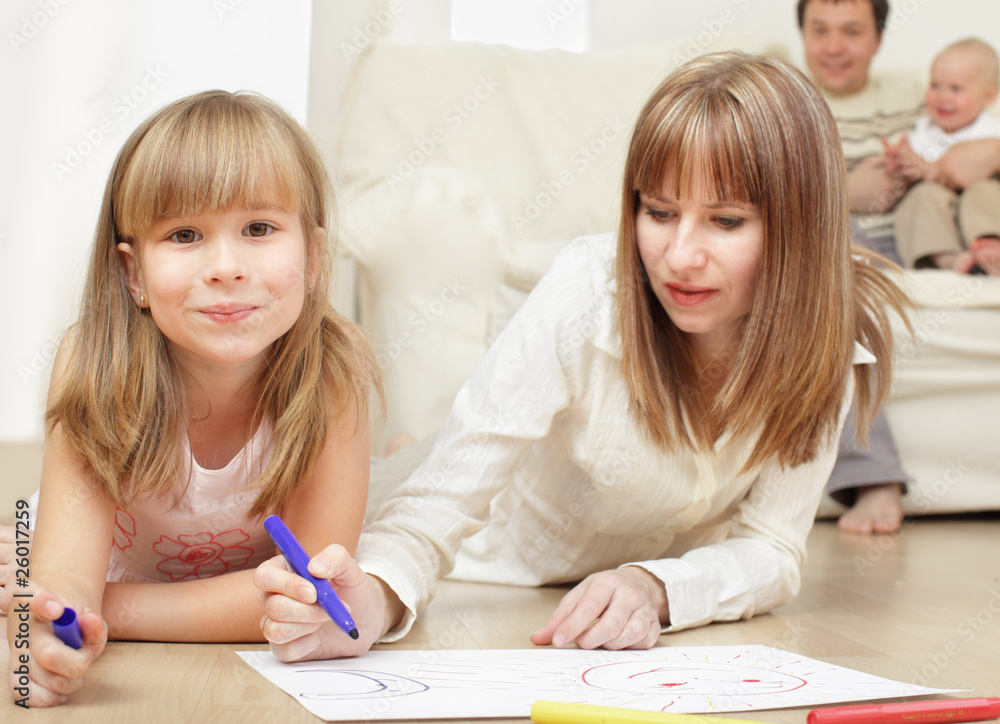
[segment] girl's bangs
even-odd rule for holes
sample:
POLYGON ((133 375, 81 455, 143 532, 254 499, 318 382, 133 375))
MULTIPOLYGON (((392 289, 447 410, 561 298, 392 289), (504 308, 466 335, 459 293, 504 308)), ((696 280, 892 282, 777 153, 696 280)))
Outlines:
POLYGON ((277 127, 235 106, 214 108, 210 106, 195 112, 182 113, 150 128, 140 141, 121 176, 113 202, 117 230, 126 239, 135 239, 164 218, 226 211, 230 209, 278 207, 297 214, 308 187, 301 168, 296 147, 277 127))

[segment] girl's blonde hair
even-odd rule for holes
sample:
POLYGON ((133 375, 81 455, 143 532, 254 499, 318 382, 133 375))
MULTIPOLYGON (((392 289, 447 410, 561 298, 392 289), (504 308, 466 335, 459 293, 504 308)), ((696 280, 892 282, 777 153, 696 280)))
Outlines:
POLYGON ((616 275, 626 377, 632 411, 655 443, 668 450, 679 443, 707 447, 726 429, 737 439, 758 438, 745 470, 775 458, 781 465, 797 465, 811 460, 836 431, 857 340, 877 356, 878 364, 855 366, 859 437, 865 435, 876 408, 888 394, 893 348, 888 307, 903 315, 907 298, 864 249, 850 245, 845 167, 837 128, 825 101, 803 74, 780 58, 721 52, 697 58, 671 74, 648 99, 636 123, 626 162, 616 275), (639 194, 659 195, 667 182, 675 199, 702 179, 717 199, 752 204, 761 212, 763 247, 752 307, 743 322, 742 336, 729 357, 698 369, 687 337, 672 322, 654 295, 639 257, 635 231, 639 194), (698 384, 715 371, 722 387, 706 410, 698 384))
POLYGON ((267 99, 253 93, 216 91, 203 92, 174 102, 154 114, 133 132, 119 153, 105 189, 80 315, 72 337, 71 358, 62 383, 49 402, 46 419, 49 431, 57 425, 98 483, 120 507, 127 507, 136 496, 174 490, 185 469, 176 446, 186 432, 188 409, 179 372, 166 340, 147 311, 138 307, 130 296, 117 244, 133 243, 163 217, 276 205, 301 216, 315 287, 306 297, 298 321, 268 349, 266 371, 250 393, 259 400, 251 422, 254 427, 267 420, 275 435, 272 453, 258 480, 259 493, 251 511, 252 517, 279 510, 287 495, 309 471, 323 449, 331 421, 351 406, 358 411, 358 424, 367 419, 369 392, 373 385, 381 396, 381 378, 371 350, 357 329, 333 310, 328 301, 331 253, 323 233, 328 224, 330 185, 321 159, 309 136, 289 114, 267 99))

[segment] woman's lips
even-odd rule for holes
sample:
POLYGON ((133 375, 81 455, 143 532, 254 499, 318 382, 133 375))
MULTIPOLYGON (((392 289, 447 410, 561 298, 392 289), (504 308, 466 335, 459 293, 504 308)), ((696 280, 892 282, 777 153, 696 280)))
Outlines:
POLYGON ((716 293, 716 289, 694 287, 690 287, 681 285, 667 284, 667 288, 673 300, 680 306, 694 306, 707 300, 716 293))

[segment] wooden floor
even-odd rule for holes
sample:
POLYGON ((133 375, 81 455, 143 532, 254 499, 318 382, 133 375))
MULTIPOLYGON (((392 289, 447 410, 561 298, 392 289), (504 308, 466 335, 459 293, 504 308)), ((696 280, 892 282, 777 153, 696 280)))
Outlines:
MULTIPOLYGON (((888 678, 939 688, 965 689, 961 696, 1000 696, 1000 517, 994 516, 914 519, 899 535, 870 538, 842 535, 831 522, 818 522, 811 535, 802 592, 794 602, 771 613, 745 622, 719 624, 663 636, 658 644, 682 646, 763 644, 888 678)), ((113 642, 92 668, 84 689, 58 710, 15 711, 8 694, 0 707, 0 721, 97 723, 122 722, 319 722, 306 710, 247 666, 234 651, 266 648, 248 645, 189 645, 113 642)), ((529 648, 528 634, 545 620, 565 589, 527 589, 447 582, 410 635, 395 647, 419 649, 529 648)), ((732 715, 775 724, 804 724, 808 709, 764 710, 732 715)))

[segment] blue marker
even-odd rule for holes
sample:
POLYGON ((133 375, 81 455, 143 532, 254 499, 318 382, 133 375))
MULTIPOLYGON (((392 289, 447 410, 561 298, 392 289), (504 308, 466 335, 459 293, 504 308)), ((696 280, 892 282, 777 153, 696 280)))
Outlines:
POLYGON ((52 621, 53 630, 56 636, 65 644, 75 649, 79 649, 83 647, 82 632, 77 617, 76 613, 72 608, 66 607, 60 617, 52 621))
POLYGON ((327 580, 317 578, 308 572, 307 567, 310 557, 282 520, 276 514, 265 518, 264 526, 274 543, 296 573, 313 584, 316 590, 318 603, 336 624, 353 639, 359 639, 359 634, 356 625, 347 609, 327 580))

